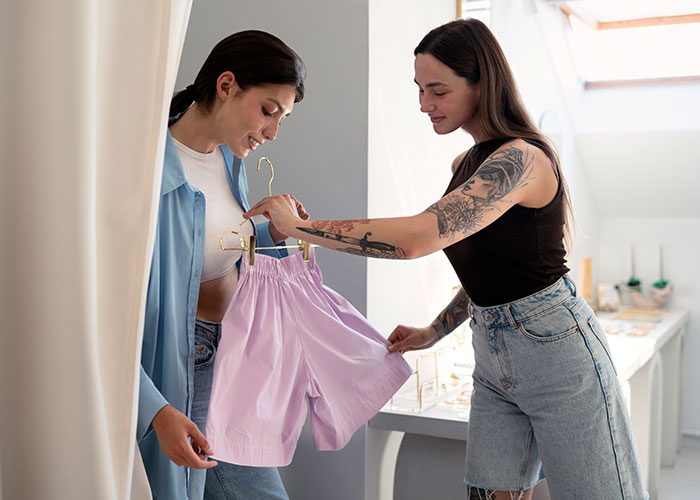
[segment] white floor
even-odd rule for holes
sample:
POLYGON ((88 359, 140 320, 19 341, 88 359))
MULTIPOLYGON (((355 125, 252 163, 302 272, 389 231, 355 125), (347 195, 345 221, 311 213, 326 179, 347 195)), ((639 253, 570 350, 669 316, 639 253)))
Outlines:
POLYGON ((658 500, 700 500, 700 438, 694 437, 684 436, 682 440, 681 450, 677 457, 676 463, 673 468, 661 468, 659 495, 658 500))

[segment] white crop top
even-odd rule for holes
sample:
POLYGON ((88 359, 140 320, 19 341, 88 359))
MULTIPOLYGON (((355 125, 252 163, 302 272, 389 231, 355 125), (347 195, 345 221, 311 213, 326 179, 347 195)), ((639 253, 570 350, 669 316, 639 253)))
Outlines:
POLYGON ((238 251, 225 251, 220 248, 219 241, 222 236, 227 235, 224 241, 226 247, 240 247, 239 236, 249 238, 253 233, 253 221, 243 224, 239 235, 231 234, 231 230, 236 230, 243 219, 243 210, 236 200, 231 187, 222 151, 217 147, 212 153, 200 153, 172 138, 178 151, 188 182, 195 188, 202 192, 206 201, 205 232, 204 254, 201 281, 209 281, 226 275, 232 271, 243 252, 238 251))

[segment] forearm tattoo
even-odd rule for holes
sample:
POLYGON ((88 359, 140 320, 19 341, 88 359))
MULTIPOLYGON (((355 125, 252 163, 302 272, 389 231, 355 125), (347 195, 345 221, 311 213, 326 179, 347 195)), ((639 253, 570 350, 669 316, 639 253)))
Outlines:
POLYGON ((482 227, 485 212, 495 209, 493 203, 507 199, 511 192, 526 185, 532 177, 533 156, 515 147, 510 147, 492 155, 486 162, 479 167, 473 176, 449 195, 429 207, 426 211, 434 214, 437 218, 438 229, 440 238, 452 239, 459 233, 470 235, 482 227), (454 192, 459 192, 462 196, 454 196, 454 192))
POLYGON ((438 316, 431 324, 438 334, 438 338, 442 338, 451 332, 468 319, 470 315, 469 308, 469 299, 464 289, 460 287, 459 291, 450 303, 438 316))
POLYGON ((370 232, 366 232, 362 238, 357 238, 343 235, 339 233, 318 230, 313 228, 297 227, 298 230, 319 237, 353 245, 345 248, 335 248, 337 250, 356 255, 379 258, 392 259, 406 259, 406 252, 401 248, 382 242, 369 240, 370 232))
POLYGON ((343 234, 343 232, 352 231, 355 223, 364 224, 369 223, 369 219, 356 219, 352 220, 333 220, 313 221, 311 225, 313 229, 320 230, 326 230, 331 233, 339 234, 343 234))

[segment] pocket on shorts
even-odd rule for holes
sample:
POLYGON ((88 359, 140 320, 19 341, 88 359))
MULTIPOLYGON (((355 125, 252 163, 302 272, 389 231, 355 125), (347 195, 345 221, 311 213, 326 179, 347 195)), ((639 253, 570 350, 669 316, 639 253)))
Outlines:
POLYGON ((609 346, 603 329, 595 315, 592 315, 587 321, 588 326, 594 335, 596 339, 606 354, 616 375, 618 374, 611 356, 609 346))
POLYGON ((194 363, 196 369, 205 367, 213 361, 216 350, 212 342, 207 338, 195 335, 195 344, 194 363))
POLYGON ((578 332, 579 328, 574 316, 570 310, 560 304, 549 309, 535 316, 522 321, 517 324, 519 331, 529 338, 536 341, 543 342, 555 341, 563 339, 578 332))

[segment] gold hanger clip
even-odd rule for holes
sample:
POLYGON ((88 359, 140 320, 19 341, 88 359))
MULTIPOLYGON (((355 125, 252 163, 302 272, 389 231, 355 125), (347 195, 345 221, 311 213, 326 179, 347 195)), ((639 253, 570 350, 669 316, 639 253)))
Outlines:
MULTIPOLYGON (((310 259, 310 253, 311 243, 299 239, 297 245, 289 245, 269 247, 256 247, 256 237, 252 234, 247 241, 244 237, 239 238, 240 243, 240 247, 228 247, 224 246, 224 240, 228 234, 220 237, 219 244, 222 251, 243 251, 248 253, 249 265, 253 266, 255 261, 255 252, 258 250, 269 250, 286 248, 287 249, 296 249, 303 252, 303 260, 308 263, 310 259)), ((239 232, 237 231, 231 231, 231 233, 236 234, 239 232)))
MULTIPOLYGON (((220 239, 219 244, 222 251, 244 251, 248 253, 248 259, 249 265, 253 266, 255 261, 255 254, 256 250, 267 250, 287 248, 287 249, 294 248, 303 252, 303 258, 304 262, 309 262, 310 258, 310 253, 311 243, 299 240, 297 245, 290 245, 270 247, 256 247, 255 235, 250 236, 248 241, 244 238, 240 236, 240 247, 224 247, 224 239, 230 234, 226 232, 220 239)), ((261 157, 257 163, 257 171, 260 171, 262 161, 266 161, 270 167, 271 175, 268 185, 268 191, 270 198, 272 195, 271 187, 274 176, 274 168, 270 160, 266 157, 261 157)), ((231 234, 239 234, 243 224, 251 219, 244 219, 239 225, 237 230, 233 230, 229 233, 231 234)))

